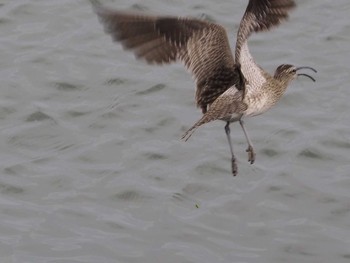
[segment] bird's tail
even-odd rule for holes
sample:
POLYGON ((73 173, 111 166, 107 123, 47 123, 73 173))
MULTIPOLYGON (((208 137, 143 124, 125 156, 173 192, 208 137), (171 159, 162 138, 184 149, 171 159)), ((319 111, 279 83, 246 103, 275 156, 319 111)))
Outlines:
POLYGON ((210 117, 208 114, 204 114, 201 119, 196 122, 192 127, 185 132, 181 138, 182 140, 187 141, 192 135, 198 127, 215 119, 210 117))
POLYGON ((188 130, 185 132, 181 138, 181 140, 187 141, 192 135, 194 132, 194 131, 199 127, 195 125, 193 126, 188 130))
POLYGON ((241 100, 242 95, 242 91, 239 91, 235 88, 231 88, 217 98, 210 106, 207 112, 188 130, 184 134, 181 139, 187 141, 198 127, 206 123, 216 120, 224 120, 226 121, 231 119, 233 112, 238 115, 242 115, 244 111, 248 108, 247 104, 241 100))

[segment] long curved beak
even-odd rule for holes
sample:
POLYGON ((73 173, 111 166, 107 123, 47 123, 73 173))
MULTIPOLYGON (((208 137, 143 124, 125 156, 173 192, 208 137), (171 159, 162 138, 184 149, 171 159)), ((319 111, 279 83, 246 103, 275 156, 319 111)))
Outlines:
MULTIPOLYGON (((309 69, 316 73, 317 73, 317 70, 311 67, 307 66, 304 66, 296 68, 296 72, 297 71, 301 69, 309 69)), ((311 76, 305 73, 300 73, 296 75, 299 76, 305 76, 309 78, 314 82, 316 81, 315 78, 314 78, 311 76)))

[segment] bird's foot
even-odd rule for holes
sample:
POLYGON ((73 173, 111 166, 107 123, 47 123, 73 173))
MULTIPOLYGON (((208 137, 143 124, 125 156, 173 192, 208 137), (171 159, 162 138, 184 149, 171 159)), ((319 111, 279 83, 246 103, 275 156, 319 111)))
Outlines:
POLYGON ((250 145, 249 145, 246 151, 247 153, 248 151, 248 163, 249 161, 252 165, 254 163, 256 154, 255 153, 253 147, 250 145))
POLYGON ((235 176, 237 175, 238 171, 237 165, 235 157, 232 157, 232 175, 235 176))

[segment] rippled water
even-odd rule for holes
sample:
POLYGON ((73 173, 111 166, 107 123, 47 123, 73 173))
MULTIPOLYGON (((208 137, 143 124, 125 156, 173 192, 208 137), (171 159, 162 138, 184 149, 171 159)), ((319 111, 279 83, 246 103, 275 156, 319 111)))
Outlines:
MULTIPOLYGON (((271 72, 281 63, 312 66, 318 69, 316 84, 302 77, 293 83, 277 107, 262 116, 247 120, 246 124, 257 151, 257 162, 251 166, 247 161, 245 140, 239 125, 232 125, 232 135, 239 164, 239 176, 231 177, 229 153, 222 122, 214 122, 203 127, 186 143, 179 140, 181 134, 202 115, 194 104, 194 83, 180 64, 163 67, 149 66, 135 59, 105 35, 87 1, 5 0, 0 3, 0 66, 1 86, 0 109, 0 170, 0 262, 7 262, 299 262, 350 262, 350 145, 349 76, 350 4, 348 0, 312 0, 298 1, 299 6, 291 15, 290 21, 272 32, 256 35, 251 38, 251 49, 259 64, 271 72)), ((122 9, 134 7, 161 14, 186 15, 211 19, 224 25, 229 31, 232 46, 237 26, 248 1, 214 1, 106 0, 105 4, 122 9)))

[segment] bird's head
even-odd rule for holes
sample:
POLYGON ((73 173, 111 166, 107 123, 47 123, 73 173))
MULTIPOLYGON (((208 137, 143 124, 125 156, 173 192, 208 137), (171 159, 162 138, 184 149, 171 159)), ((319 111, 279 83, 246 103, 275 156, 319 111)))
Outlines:
POLYGON ((305 73, 298 73, 299 70, 304 69, 309 69, 316 73, 317 72, 314 68, 306 66, 298 67, 288 64, 283 64, 279 66, 278 66, 275 72, 274 77, 276 79, 287 84, 287 85, 298 76, 305 76, 309 78, 313 81, 315 82, 315 79, 311 76, 305 73))

